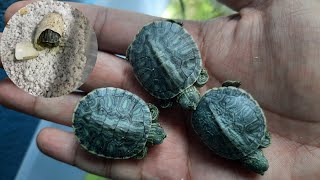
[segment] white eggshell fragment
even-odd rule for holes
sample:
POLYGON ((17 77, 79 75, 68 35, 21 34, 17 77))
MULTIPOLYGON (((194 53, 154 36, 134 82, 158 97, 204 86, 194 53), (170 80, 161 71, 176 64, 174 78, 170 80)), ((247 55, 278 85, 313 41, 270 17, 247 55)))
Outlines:
POLYGON ((20 42, 16 44, 15 53, 15 58, 18 60, 27 60, 32 59, 38 57, 39 53, 33 46, 34 45, 30 42, 20 42))
POLYGON ((34 41, 34 45, 37 50, 43 50, 44 48, 37 43, 41 33, 47 29, 49 29, 57 33, 58 33, 61 37, 64 31, 64 23, 62 15, 56 12, 51 12, 44 16, 44 17, 40 22, 37 27, 35 34, 34 41))

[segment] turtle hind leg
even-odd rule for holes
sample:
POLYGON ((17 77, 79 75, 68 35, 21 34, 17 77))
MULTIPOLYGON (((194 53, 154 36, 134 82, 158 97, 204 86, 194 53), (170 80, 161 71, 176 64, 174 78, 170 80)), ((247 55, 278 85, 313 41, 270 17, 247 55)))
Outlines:
POLYGON ((222 87, 230 87, 228 86, 238 87, 236 88, 240 87, 241 83, 240 81, 236 81, 228 80, 222 83, 222 87))
POLYGON ((266 130, 265 135, 262 141, 260 146, 261 148, 265 148, 269 146, 270 146, 271 142, 271 136, 269 132, 267 131, 266 130))
POLYGON ((182 22, 171 19, 166 19, 166 21, 173 23, 175 23, 182 27, 183 27, 183 23, 182 22))
POLYGON ((245 157, 246 158, 241 159, 242 164, 249 169, 261 175, 263 175, 265 171, 269 168, 269 164, 267 159, 265 157, 261 149, 257 149, 256 151, 252 153, 245 157))
POLYGON ((202 68, 202 69, 198 78, 194 85, 197 87, 201 87, 205 85, 207 82, 209 78, 208 71, 207 73, 206 69, 202 68))
POLYGON ((142 151, 141 151, 132 158, 141 159, 142 159, 146 156, 148 149, 147 147, 144 147, 142 151))

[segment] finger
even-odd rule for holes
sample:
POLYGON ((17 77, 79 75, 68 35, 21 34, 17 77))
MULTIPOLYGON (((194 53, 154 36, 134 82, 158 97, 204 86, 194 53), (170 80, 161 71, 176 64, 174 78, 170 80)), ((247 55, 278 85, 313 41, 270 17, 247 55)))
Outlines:
POLYGON ((22 90, 13 84, 8 78, 4 80, 0 81, 0 104, 6 107, 25 113, 44 119, 57 123, 66 125, 70 126, 72 122, 71 123, 72 115, 73 111, 77 103, 82 96, 83 95, 77 94, 71 94, 60 97, 54 98, 45 98, 37 97, 33 96, 22 90))
POLYGON ((268 3, 268 1, 252 0, 218 0, 218 2, 220 2, 226 5, 232 9, 236 11, 240 11, 242 9, 246 7, 255 7, 259 6, 264 3, 264 4, 268 3))
MULTIPOLYGON (((7 79, 0 81, 0 104, 4 106, 14 110, 32 115, 39 118, 48 120, 53 122, 70 126, 72 123, 71 121, 73 112, 75 107, 78 102, 84 95, 79 93, 74 93, 54 98, 45 98, 33 96, 14 85, 8 78, 7 79)), ((89 81, 84 87, 89 91, 90 91, 99 87, 97 86, 106 87, 107 82, 103 81, 103 78, 98 77, 91 77, 94 79, 89 81)), ((142 98, 147 102, 150 102, 153 98, 142 90, 138 85, 132 85, 132 87, 128 89, 142 98), (137 89, 133 87, 138 86, 137 89)), ((102 75, 102 73, 96 73, 96 76, 102 75)), ((102 66, 102 68, 108 68, 108 66, 102 66)), ((117 80, 115 80, 114 84, 118 84, 117 80)), ((113 75, 116 75, 117 71, 115 71, 113 75)), ((95 73, 92 74, 95 76, 95 73)))
MULTIPOLYGON (((133 28, 137 32, 140 27, 149 20, 151 20, 149 16, 133 13, 116 10, 109 9, 93 6, 89 6, 77 4, 71 4, 77 7, 84 12, 90 19, 91 17, 91 22, 95 22, 95 29, 97 34, 101 33, 99 40, 99 46, 103 48, 105 44, 113 44, 106 50, 114 51, 110 48, 122 49, 122 50, 114 52, 124 52, 127 47, 129 43, 128 39, 131 39, 132 39, 135 33, 132 33, 133 28), (92 13, 97 13, 97 10, 94 10, 94 8, 102 9, 108 13, 104 13, 106 21, 99 22, 99 16, 97 14, 93 17, 92 13), (96 27, 102 24, 103 27, 97 28, 96 27), (129 24, 133 22, 134 26, 129 24), (109 40, 108 43, 103 42, 109 40), (123 39, 127 39, 124 42, 123 39), (100 31, 101 28, 104 29, 100 31), (121 45, 119 44, 124 43, 121 45)), ((110 86, 117 87, 129 90, 129 87, 134 87, 131 89, 139 95, 143 95, 145 91, 141 89, 138 85, 137 81, 133 77, 132 69, 128 68, 128 64, 123 63, 123 61, 119 62, 115 61, 119 59, 109 54, 100 54, 100 59, 98 56, 97 64, 94 69, 87 82, 80 88, 86 91, 90 91, 98 87, 110 86)), ((6 21, 19 9, 24 6, 30 2, 20 2, 13 5, 7 10, 6 15, 6 21)), ((193 28, 192 23, 187 23, 186 26, 194 34, 201 34, 197 32, 198 28, 193 28)))
POLYGON ((149 101, 152 99, 151 96, 147 95, 146 91, 142 87, 137 80, 134 75, 132 66, 125 60, 113 55, 103 52, 99 52, 97 57, 97 61, 92 72, 89 76, 86 82, 79 88, 85 92, 89 92, 97 88, 102 87, 115 87, 131 91, 144 99, 144 100, 149 101))
MULTIPOLYGON (((134 37, 138 32, 144 25, 160 18, 137 13, 120 10, 113 9, 90 5, 86 5, 77 3, 69 3, 74 7, 78 9, 88 18, 94 29, 97 35, 98 41, 98 46, 100 50, 107 51, 113 53, 120 54, 124 55, 128 46, 132 41, 134 37)), ((200 31, 200 22, 184 22, 184 26, 194 38, 199 45, 201 44, 200 39, 198 35, 200 31)), ((5 16, 7 22, 13 14, 23 7, 30 3, 29 1, 22 1, 14 4, 7 9, 5 16)))
POLYGON ((80 147, 74 134, 65 132, 57 129, 49 128, 45 128, 38 134, 37 139, 37 144, 40 150, 45 154, 54 158, 58 160, 80 168, 88 172, 102 176, 117 179, 141 179, 140 175, 141 167, 141 163, 137 160, 111 160, 95 156, 89 153, 80 147))

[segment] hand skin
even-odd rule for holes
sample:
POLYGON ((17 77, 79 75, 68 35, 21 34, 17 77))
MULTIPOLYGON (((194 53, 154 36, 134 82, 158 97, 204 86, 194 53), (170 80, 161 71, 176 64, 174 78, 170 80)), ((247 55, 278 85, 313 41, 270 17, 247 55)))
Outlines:
MULTIPOLYGON (((272 145, 263 150, 270 164, 269 169, 263 177, 247 170, 235 162, 218 157, 203 145, 193 131, 190 125, 190 116, 177 108, 160 111, 160 122, 166 131, 168 135, 163 144, 151 148, 144 160, 109 160, 96 157, 87 153, 79 146, 73 133, 51 128, 42 129, 37 138, 37 143, 40 150, 53 158, 78 167, 92 173, 114 179, 232 179, 320 179, 320 45, 320 2, 316 0, 221 0, 239 13, 228 17, 222 17, 202 22, 184 21, 184 26, 192 35, 200 48, 204 65, 209 72, 210 78, 206 86, 200 89, 202 93, 213 87, 220 86, 223 81, 229 79, 242 81, 242 87, 253 95, 264 109, 269 129, 272 135, 272 145)), ((135 35, 143 25, 159 18, 128 12, 72 3, 72 5, 82 11, 90 20, 97 34, 99 45, 99 51, 97 63, 87 82, 80 88, 87 93, 95 88, 110 86, 126 89, 137 94, 149 102, 153 100, 141 87, 135 79, 130 65, 112 54, 123 54, 135 35)), ((84 94, 72 94, 57 98, 46 99, 34 97, 19 89, 8 79, 0 82, 0 103, 7 107, 54 122, 70 126, 73 107, 84 94)), ((11 6, 6 13, 6 21, 20 8, 31 2, 20 2, 11 6)))

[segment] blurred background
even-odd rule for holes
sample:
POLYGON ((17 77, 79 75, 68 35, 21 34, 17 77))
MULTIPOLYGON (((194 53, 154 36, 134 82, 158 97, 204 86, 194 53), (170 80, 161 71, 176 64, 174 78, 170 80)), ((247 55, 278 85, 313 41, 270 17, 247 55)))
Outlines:
MULTIPOLYGON (((71 128, 62 126, 5 108, 0 103, 0 180, 62 180, 99 180, 103 178, 86 173, 74 167, 69 166, 43 155, 37 148, 35 140, 36 135, 43 127, 54 127, 68 131, 72 131, 71 128)), ((119 9, 123 9, 166 18, 196 20, 205 20, 221 16, 229 15, 233 12, 226 7, 216 2, 216 0, 68 0, 70 1, 88 4, 92 4, 119 9)), ((5 26, 4 13, 7 8, 18 0, 0 0, 0 32, 2 32, 5 26)), ((0 79, 6 78, 7 76, 4 70, 0 68, 0 79)))

